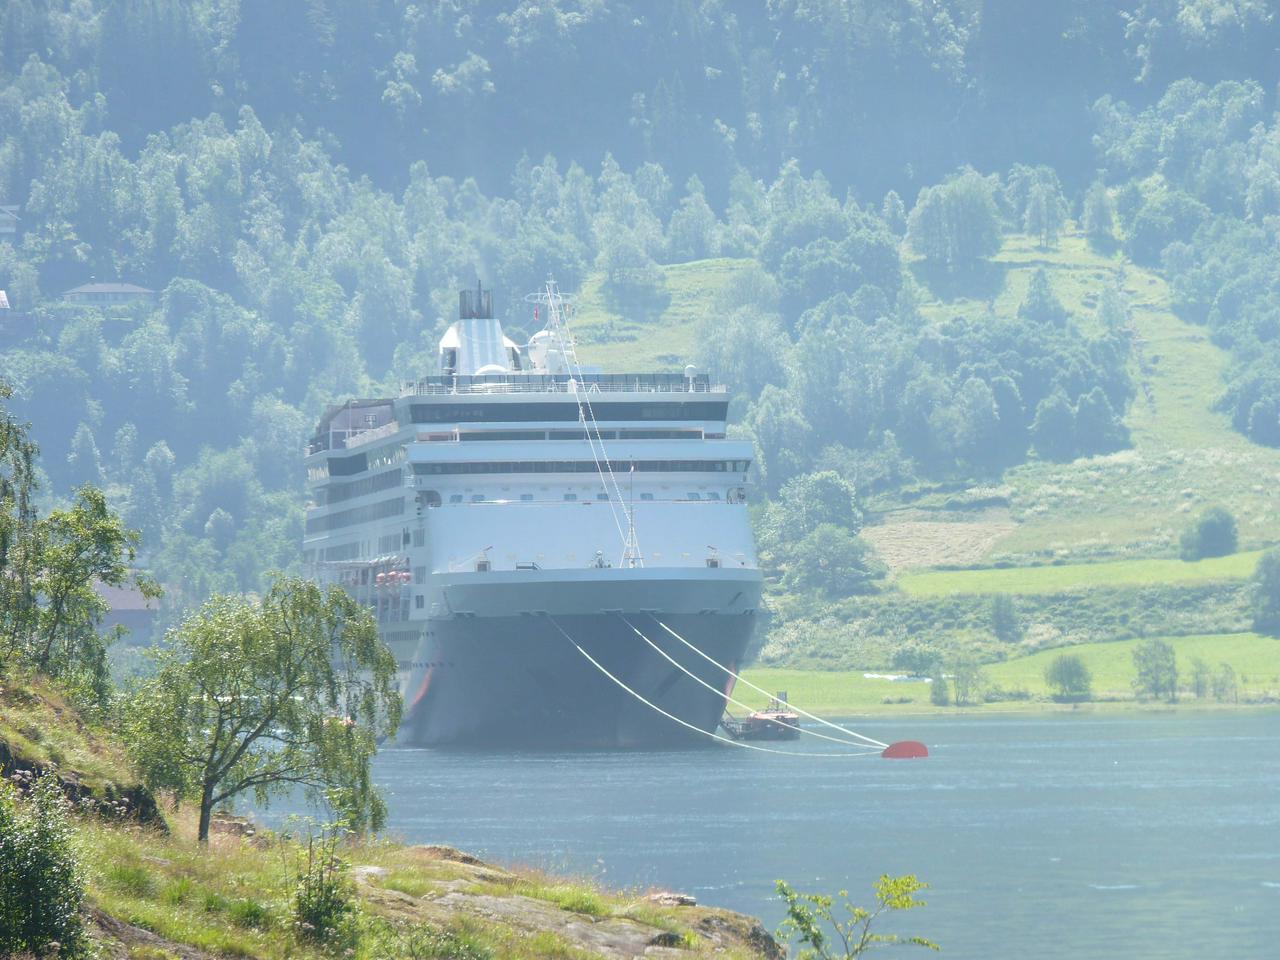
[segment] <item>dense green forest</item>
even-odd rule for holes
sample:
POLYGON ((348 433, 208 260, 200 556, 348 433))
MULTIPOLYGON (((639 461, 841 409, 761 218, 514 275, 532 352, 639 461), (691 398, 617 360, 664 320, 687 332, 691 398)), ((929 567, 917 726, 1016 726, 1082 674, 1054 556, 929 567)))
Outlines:
POLYGON ((434 346, 461 285, 492 283, 515 336, 531 331, 518 299, 551 271, 566 289, 597 282, 611 310, 645 324, 667 307, 664 266, 723 257, 738 261, 691 356, 736 389, 736 429, 756 440, 763 492, 777 501, 758 511, 762 549, 787 589, 840 592, 864 586, 877 570, 855 501, 928 483, 996 483, 1008 467, 1119 451, 1131 442, 1122 416, 1135 398, 1132 304, 1115 281, 1096 279, 1085 311, 1065 307, 1050 269, 1040 269, 1012 309, 996 299, 1004 278, 993 257, 1010 234, 1026 234, 1047 259, 1068 230, 1081 230, 1096 253, 1162 272, 1177 312, 1231 353, 1219 400, 1237 430, 1259 444, 1280 446, 1280 135, 1274 114, 1280 18, 1261 0, 1083 0, 1033 6, 1006 0, 772 0, 766 3, 476 2, 161 0, 10 0, 0 12, 0 203, 18 207, 14 233, 0 234, 0 284, 12 305, 3 327, 3 376, 42 450, 42 496, 67 501, 80 483, 101 484, 142 538, 142 557, 179 607, 219 590, 262 588, 264 571, 296 566, 302 523, 301 441, 324 404, 385 391, 433 366, 434 346), (155 299, 100 308, 64 302, 59 294, 92 278, 145 285, 155 299), (955 296, 988 303, 985 315, 938 316, 923 303, 955 296), (798 496, 822 508, 787 517, 798 496))

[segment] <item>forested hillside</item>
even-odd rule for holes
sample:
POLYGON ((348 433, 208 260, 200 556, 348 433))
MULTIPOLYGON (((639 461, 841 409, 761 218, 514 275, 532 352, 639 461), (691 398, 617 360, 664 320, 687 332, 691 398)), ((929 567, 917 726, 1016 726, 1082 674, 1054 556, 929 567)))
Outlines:
MULTIPOLYGON (((43 449, 43 496, 65 501, 79 483, 101 484, 143 536, 142 556, 178 607, 218 589, 259 589, 264 570, 296 566, 302 522, 301 440, 326 403, 395 390, 399 380, 428 370, 459 286, 490 283, 514 336, 531 332, 519 298, 549 273, 583 294, 577 319, 584 356, 611 367, 704 365, 736 390, 736 430, 756 441, 763 502, 756 510, 761 547, 781 590, 812 598, 873 589, 881 562, 860 534, 867 514, 934 505, 962 490, 964 504, 1012 506, 980 556, 1034 557, 1062 539, 1055 471, 1146 442, 1155 366, 1196 358, 1152 351, 1151 292, 1132 277, 1160 283, 1159 302, 1230 358, 1193 384, 1202 431, 1237 431, 1224 449, 1280 446, 1280 140, 1275 103, 1280 16, 1254 0, 1086 0, 1030 5, 1003 0, 722 3, 522 2, 11 0, 0 12, 0 205, 17 208, 0 226, 2 376, 43 449), (92 280, 141 285, 155 294, 104 306, 66 301, 63 292, 92 280)), ((1091 552, 1172 550, 1170 530, 1135 530, 1091 552)), ((1262 522, 1244 531, 1260 547, 1276 532, 1262 522)), ((891 562, 891 538, 871 538, 891 562)))

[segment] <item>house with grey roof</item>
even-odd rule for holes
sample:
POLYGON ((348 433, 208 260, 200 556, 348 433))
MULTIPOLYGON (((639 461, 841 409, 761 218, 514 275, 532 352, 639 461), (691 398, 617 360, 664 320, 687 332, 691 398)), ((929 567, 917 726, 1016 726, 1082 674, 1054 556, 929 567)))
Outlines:
POLYGON ((111 305, 151 299, 156 295, 154 290, 128 283, 114 282, 108 283, 90 282, 65 291, 60 295, 63 301, 76 304, 95 306, 111 305))

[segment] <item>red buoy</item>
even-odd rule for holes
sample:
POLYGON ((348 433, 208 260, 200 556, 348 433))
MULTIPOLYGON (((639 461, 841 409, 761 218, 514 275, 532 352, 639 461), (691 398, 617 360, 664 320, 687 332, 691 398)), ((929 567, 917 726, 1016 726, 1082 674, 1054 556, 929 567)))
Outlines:
POLYGON ((881 756, 888 759, 909 759, 926 758, 930 755, 924 743, 912 740, 905 740, 892 743, 882 751, 881 756))

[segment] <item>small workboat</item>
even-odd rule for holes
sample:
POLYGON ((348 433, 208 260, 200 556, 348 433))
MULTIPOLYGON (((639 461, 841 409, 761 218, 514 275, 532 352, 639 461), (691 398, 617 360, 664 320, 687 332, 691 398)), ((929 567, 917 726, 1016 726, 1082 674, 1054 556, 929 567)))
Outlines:
POLYGON ((741 719, 735 717, 726 710, 721 725, 733 740, 785 740, 798 739, 800 735, 799 715, 789 707, 786 692, 778 692, 764 709, 756 711, 741 719))

